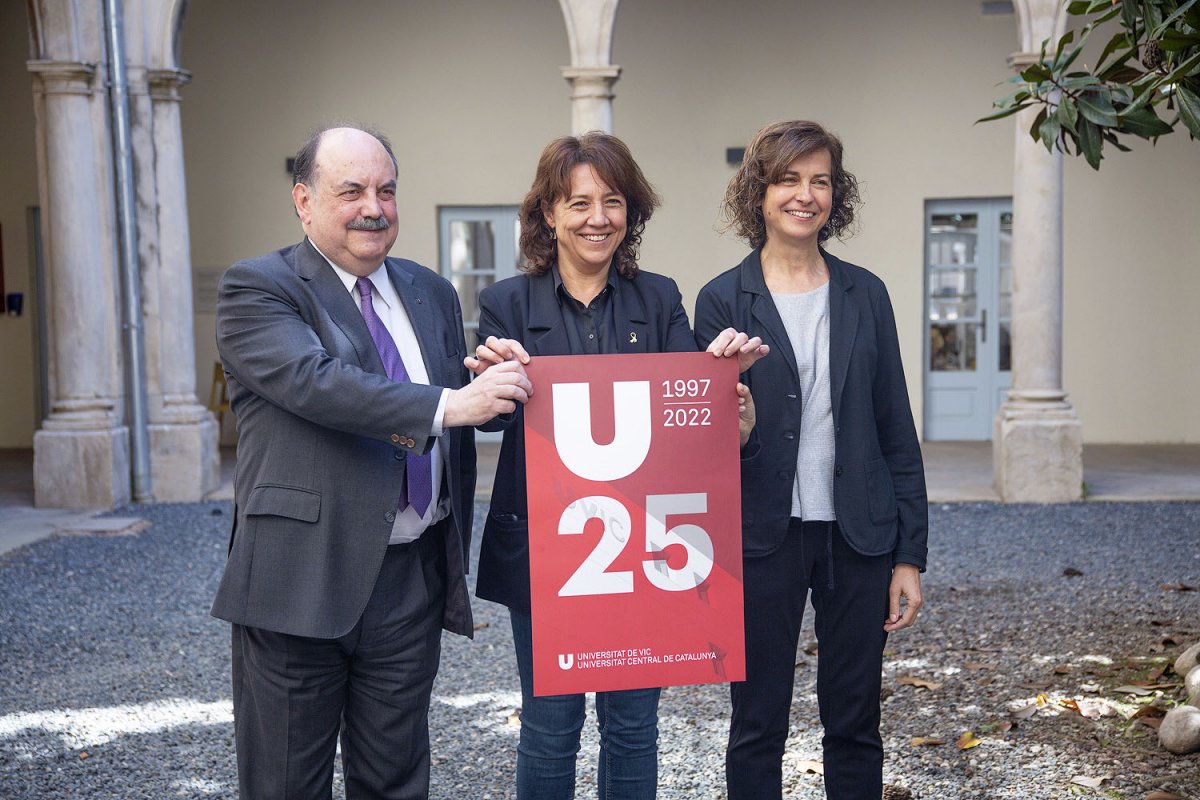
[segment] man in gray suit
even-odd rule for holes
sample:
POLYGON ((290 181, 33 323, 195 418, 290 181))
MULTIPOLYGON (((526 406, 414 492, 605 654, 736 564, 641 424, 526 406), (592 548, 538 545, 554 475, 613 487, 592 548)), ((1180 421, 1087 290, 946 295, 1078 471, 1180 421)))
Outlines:
POLYGON ((459 302, 450 283, 414 262, 386 257, 396 237, 397 164, 389 144, 381 136, 355 128, 332 128, 314 135, 297 154, 292 198, 306 238, 299 244, 231 266, 220 283, 216 333, 239 431, 234 523, 227 566, 211 613, 232 624, 233 692, 239 780, 242 798, 329 798, 339 730, 348 798, 426 798, 429 772, 428 707, 439 658, 441 628, 470 636, 473 628, 465 581, 475 479, 473 427, 526 401, 532 387, 515 361, 496 366, 469 382, 459 302))

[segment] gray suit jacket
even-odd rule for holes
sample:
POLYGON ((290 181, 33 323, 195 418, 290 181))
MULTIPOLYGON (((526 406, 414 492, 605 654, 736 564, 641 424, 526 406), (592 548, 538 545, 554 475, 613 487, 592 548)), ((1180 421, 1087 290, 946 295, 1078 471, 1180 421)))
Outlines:
POLYGON ((366 606, 387 547, 408 453, 439 447, 445 463, 442 497, 449 499, 453 512, 446 543, 448 580, 444 628, 470 636, 473 628, 465 580, 475 480, 475 450, 471 428, 452 428, 436 439, 430 434, 442 387, 459 388, 468 382, 461 314, 455 291, 447 281, 412 261, 387 258, 387 272, 416 330, 431 387, 389 380, 362 316, 349 292, 321 255, 306 240, 300 244, 232 266, 221 279, 217 312, 217 345, 227 374, 231 407, 236 416, 239 435, 235 489, 235 516, 228 561, 212 610, 214 616, 239 624, 300 636, 334 639, 350 631, 366 606))

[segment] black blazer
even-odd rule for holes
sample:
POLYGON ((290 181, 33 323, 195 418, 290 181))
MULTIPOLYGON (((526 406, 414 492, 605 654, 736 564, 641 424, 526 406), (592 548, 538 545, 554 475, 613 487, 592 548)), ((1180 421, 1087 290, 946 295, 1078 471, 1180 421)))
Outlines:
MULTIPOLYGON (((893 562, 912 564, 924 571, 927 553, 927 501, 922 459, 908 400, 892 306, 883 282, 869 271, 822 252, 830 272, 830 387, 835 436, 834 506, 838 524, 851 547, 865 555, 892 554, 893 562)), ((763 277, 759 250, 754 251, 739 265, 713 279, 701 290, 696 303, 695 340, 706 343, 727 326, 761 338, 773 351, 754 365, 742 379, 752 390, 756 408, 756 428, 742 455, 743 548, 745 556, 765 556, 780 547, 787 532, 796 470, 802 402, 796 362, 790 341, 763 277)))
MULTIPOLYGON (((479 427, 483 430, 505 430, 482 541, 476 595, 528 613, 530 606, 530 581, 523 411, 519 406, 517 412, 479 427)), ((491 335, 520 341, 531 355, 571 355, 551 272, 538 277, 518 276, 505 279, 485 289, 479 296, 480 318, 478 333, 480 343, 491 335)), ((639 271, 633 279, 617 278, 612 298, 618 353, 693 352, 696 348, 676 282, 661 275, 639 271)))

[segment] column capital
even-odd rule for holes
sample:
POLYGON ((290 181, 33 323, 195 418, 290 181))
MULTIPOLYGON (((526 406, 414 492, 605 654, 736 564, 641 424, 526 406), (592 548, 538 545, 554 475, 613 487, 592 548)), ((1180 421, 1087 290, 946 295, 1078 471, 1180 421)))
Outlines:
POLYGON ((622 69, 618 66, 611 65, 599 67, 587 67, 565 66, 560 68, 563 78, 571 84, 572 90, 572 99, 581 98, 599 98, 611 100, 615 96, 612 91, 613 84, 619 79, 622 69))
POLYGON ((147 73, 152 100, 178 102, 182 99, 178 90, 188 84, 192 78, 190 71, 179 69, 149 69, 147 73))
POLYGON ((1035 52, 1018 51, 1010 54, 1007 58, 1008 66, 1014 71, 1019 73, 1029 66, 1041 61, 1041 51, 1035 52))
POLYGON ((97 69, 96 65, 84 62, 45 60, 28 60, 27 69, 33 74, 41 92, 48 94, 65 94, 88 95, 92 94, 93 84, 97 69))

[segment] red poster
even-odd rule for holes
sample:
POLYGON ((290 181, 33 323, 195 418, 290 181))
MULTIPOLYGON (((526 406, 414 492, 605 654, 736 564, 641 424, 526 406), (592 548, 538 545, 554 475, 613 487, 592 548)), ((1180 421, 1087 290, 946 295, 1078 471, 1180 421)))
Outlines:
POLYGON ((535 695, 545 695, 744 680, 744 658, 740 488, 735 359, 716 359, 709 353, 535 357, 527 369, 536 391, 525 408, 535 695))

